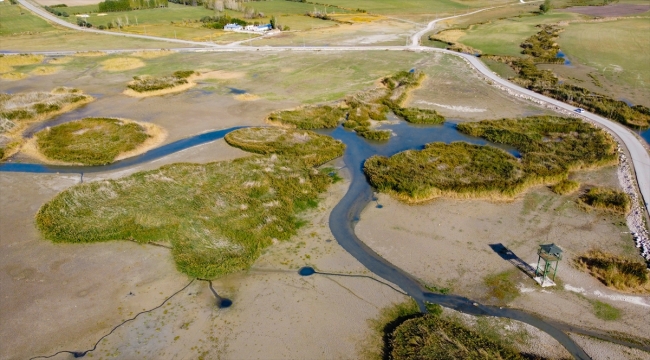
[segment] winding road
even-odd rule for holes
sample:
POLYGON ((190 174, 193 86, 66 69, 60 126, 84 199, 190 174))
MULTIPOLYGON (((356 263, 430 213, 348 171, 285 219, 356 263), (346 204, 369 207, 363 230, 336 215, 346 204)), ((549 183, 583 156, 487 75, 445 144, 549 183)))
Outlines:
MULTIPOLYGON (((525 322, 537 327, 555 338, 561 343, 578 359, 589 359, 588 355, 563 332, 568 330, 560 325, 548 323, 537 317, 519 310, 507 309, 481 305, 459 296, 435 294, 427 291, 414 277, 382 258, 360 240, 354 232, 354 227, 362 210, 372 198, 372 190, 356 165, 360 156, 353 151, 346 152, 345 158, 346 164, 352 165, 352 182, 348 191, 341 201, 334 208, 330 217, 330 227, 333 234, 342 247, 375 274, 397 285, 416 300, 422 311, 426 312, 425 301, 435 303, 468 313, 478 315, 488 315, 505 317, 525 322)), ((562 110, 573 112, 574 107, 520 87, 496 75, 475 56, 434 48, 419 46, 420 37, 433 30, 438 21, 474 14, 491 8, 481 9, 468 13, 435 20, 429 23, 427 27, 413 35, 409 46, 388 46, 316 47, 258 47, 226 46, 207 43, 104 31, 79 27, 60 19, 26 0, 17 0, 21 5, 51 22, 80 31, 170 42, 200 47, 194 48, 174 49, 180 52, 249 52, 304 51, 308 52, 329 51, 398 51, 439 52, 460 57, 464 59, 486 78, 504 88, 527 97, 562 110)), ((639 188, 647 212, 650 200, 650 156, 642 144, 630 130, 615 122, 591 113, 583 112, 580 116, 612 132, 619 140, 630 156, 639 188)), ((30 171, 25 164, 5 164, 0 165, 0 171, 30 171)), ((211 133, 204 142, 223 136, 223 133, 211 133)), ((49 172, 53 168, 45 167, 42 169, 33 168, 31 172, 49 172)), ((62 55, 72 52, 38 52, 48 55, 62 55)), ((180 144, 172 143, 166 151, 177 149, 180 144)), ((121 167, 133 165, 125 161, 115 167, 121 167)), ((137 50, 110 50, 106 52, 124 52, 137 50)), ((79 169, 66 169, 70 172, 79 172, 79 169)), ((104 167, 100 171, 113 169, 104 167)), ((156 156, 163 156, 160 152, 156 156)))

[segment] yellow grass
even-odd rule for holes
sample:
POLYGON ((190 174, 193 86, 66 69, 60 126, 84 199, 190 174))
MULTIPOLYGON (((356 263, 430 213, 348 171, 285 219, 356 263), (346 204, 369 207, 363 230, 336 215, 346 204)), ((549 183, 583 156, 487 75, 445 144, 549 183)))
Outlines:
POLYGON ((240 95, 236 95, 234 98, 239 101, 254 101, 259 99, 260 97, 256 95, 252 94, 238 94, 240 95))
POLYGON ((28 75, 24 73, 18 72, 10 72, 6 73, 0 74, 0 79, 5 80, 11 81, 24 79, 24 78, 28 77, 28 75))
POLYGON ((187 83, 177 86, 169 88, 159 90, 142 92, 138 92, 132 89, 127 89, 123 91, 123 94, 129 96, 137 98, 143 98, 156 96, 160 96, 173 93, 181 92, 189 89, 195 86, 196 82, 192 81, 197 78, 189 77, 187 79, 187 83))
POLYGON ((359 14, 331 14, 330 17, 336 21, 347 22, 365 23, 386 19, 382 16, 377 15, 359 14))
POLYGON ((18 66, 22 66, 35 64, 40 63, 44 60, 44 55, 6 55, 1 57, 0 58, 0 72, 7 72, 12 71, 14 67, 18 66))
POLYGON ((453 42, 453 43, 457 42, 459 38, 460 38, 466 34, 464 30, 459 30, 453 29, 455 30, 446 30, 435 35, 435 38, 441 41, 446 42, 453 42))
MULTIPOLYGON (((147 140, 133 150, 122 153, 117 156, 115 160, 116 161, 139 155, 157 147, 164 142, 168 135, 167 131, 160 126, 150 123, 143 123, 128 119, 118 118, 120 120, 125 123, 136 123, 145 129, 146 134, 150 136, 147 140)), ((40 150, 36 141, 36 137, 32 137, 24 144, 20 150, 21 153, 30 157, 42 163, 50 165, 64 165, 68 166, 77 165, 84 165, 79 163, 66 162, 52 159, 45 156, 40 150)))
POLYGON ((167 56, 173 54, 173 52, 169 50, 164 50, 160 49, 162 50, 148 50, 150 51, 145 50, 132 53, 131 55, 137 57, 145 59, 150 59, 162 57, 167 56))
POLYGON ((35 75, 50 75, 56 73, 62 69, 61 67, 57 66, 41 66, 34 69, 30 72, 30 74, 35 75))
POLYGON ((104 52, 100 51, 86 51, 84 52, 78 52, 74 55, 76 56, 79 57, 96 57, 108 55, 104 52))
POLYGON ((207 72, 201 74, 199 78, 202 79, 212 79, 223 80, 238 79, 243 77, 247 74, 244 72, 232 72, 226 71, 219 70, 215 71, 211 71, 207 72))
POLYGON ((122 71, 131 70, 145 66, 145 63, 141 60, 137 58, 129 58, 125 57, 123 58, 115 58, 106 60, 101 62, 102 70, 114 72, 122 71))

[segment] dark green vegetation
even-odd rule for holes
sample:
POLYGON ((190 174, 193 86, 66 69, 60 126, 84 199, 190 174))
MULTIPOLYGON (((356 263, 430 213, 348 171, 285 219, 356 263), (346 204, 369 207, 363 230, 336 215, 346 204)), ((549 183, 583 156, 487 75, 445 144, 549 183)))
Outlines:
POLYGON ((302 130, 296 130, 273 127, 253 127, 236 130, 226 135, 225 139, 230 145, 241 149, 247 151, 260 154, 275 154, 289 156, 299 159, 309 166, 318 166, 334 158, 342 156, 345 148, 344 144, 328 136, 320 135, 310 131, 302 130))
POLYGON ((199 20, 204 24, 203 26, 207 28, 219 29, 223 29, 226 25, 232 23, 245 26, 249 24, 245 21, 237 18, 233 18, 227 15, 220 16, 205 16, 199 20))
POLYGON ((189 70, 188 71, 182 70, 174 72, 171 76, 159 77, 159 78, 148 76, 135 76, 134 79, 127 87, 137 92, 143 93, 171 88, 188 83, 187 78, 194 74, 196 72, 189 70))
POLYGON ((88 118, 66 123, 42 130, 35 134, 37 144, 40 151, 48 158, 55 160, 86 165, 104 165, 112 162, 122 153, 133 150, 150 137, 139 124, 111 118, 88 118))
MULTIPOLYGON (((130 240, 142 243, 156 242, 170 244, 178 270, 192 277, 211 278, 246 269, 252 264, 266 247, 278 240, 288 240, 305 222, 297 216, 301 211, 318 206, 318 196, 332 181, 326 170, 319 171, 308 165, 309 155, 296 153, 299 157, 276 154, 261 156, 257 155, 235 160, 205 164, 174 164, 150 171, 140 172, 124 178, 81 184, 62 192, 40 209, 36 217, 37 226, 46 238, 55 242, 95 242, 115 240, 130 240)), ((276 143, 274 147, 280 152, 290 152, 291 146, 281 146, 276 143)))
POLYGON ((555 193, 561 195, 566 195, 574 192, 578 190, 580 186, 581 185, 577 182, 569 180, 564 180, 560 182, 551 186, 550 189, 555 193))
POLYGON ((69 15, 67 12, 57 9, 61 7, 59 6, 51 6, 53 7, 44 6, 43 8, 47 11, 55 15, 65 17, 69 17, 69 15))
POLYGON ((609 253, 599 250, 592 250, 576 259, 576 264, 581 268, 585 269, 605 285, 619 290, 646 293, 650 292, 650 283, 646 265, 641 261, 628 259, 609 253))
POLYGON ((391 132, 386 130, 370 130, 371 120, 379 121, 386 120, 388 111, 393 111, 397 116, 409 122, 423 124, 441 124, 445 119, 434 110, 401 107, 408 95, 408 91, 419 86, 424 77, 424 73, 402 71, 392 76, 382 79, 383 88, 376 88, 347 97, 342 106, 332 106, 326 105, 305 107, 295 110, 281 111, 273 113, 268 117, 268 121, 302 129, 334 128, 344 119, 343 126, 347 129, 354 130, 358 135, 371 140, 389 140, 391 132))
POLYGON ((612 189, 593 187, 584 194, 580 196, 579 200, 584 204, 596 209, 610 211, 623 214, 629 212, 631 205, 628 195, 621 191, 612 189))
POLYGON ((615 142, 604 132, 577 119, 553 117, 530 117, 517 120, 508 119, 458 124, 458 130, 469 135, 484 138, 492 142, 509 145, 517 149, 522 154, 521 161, 502 150, 493 147, 472 145, 459 142, 450 144, 438 143, 427 144, 422 151, 409 150, 390 157, 374 156, 366 161, 364 170, 371 184, 380 191, 390 193, 407 202, 425 201, 441 195, 467 197, 513 197, 531 186, 548 183, 556 183, 565 180, 570 171, 613 164, 617 161, 615 142))
POLYGON ((99 3, 99 12, 107 12, 126 11, 138 9, 146 9, 162 7, 168 7, 168 0, 106 0, 99 3))
POLYGON ((469 328, 456 319, 432 314, 422 316, 407 320, 397 327, 391 338, 392 350, 389 358, 397 360, 406 359, 519 359, 525 359, 518 351, 497 338, 491 338, 480 332, 469 328))
POLYGON ((508 64, 518 75, 511 80, 531 90, 609 118, 634 128, 646 128, 650 126, 650 109, 641 105, 629 106, 623 101, 613 99, 607 95, 599 94, 578 86, 560 83, 557 78, 551 71, 538 69, 536 64, 543 63, 560 63, 564 60, 556 57, 559 49, 556 42, 561 28, 551 25, 542 25, 540 31, 526 40, 522 45, 523 53, 530 56, 524 58, 501 56, 485 56, 490 59, 508 64))

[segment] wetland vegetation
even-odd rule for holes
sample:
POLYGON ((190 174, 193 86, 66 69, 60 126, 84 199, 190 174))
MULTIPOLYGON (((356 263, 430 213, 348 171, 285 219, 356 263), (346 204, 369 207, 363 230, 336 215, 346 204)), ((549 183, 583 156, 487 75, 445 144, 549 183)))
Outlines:
POLYGON ((311 131, 289 129, 273 127, 251 127, 233 131, 225 136, 225 140, 232 146, 239 148, 245 151, 266 155, 269 154, 275 154, 293 157, 300 160, 308 166, 318 166, 332 159, 342 156, 345 148, 343 143, 328 136, 318 134, 311 131))
POLYGON ((135 149, 151 137, 144 127, 134 122, 111 118, 86 118, 81 120, 69 122, 39 131, 35 135, 37 147, 42 154, 50 159, 70 163, 89 165, 103 165, 113 162, 121 154, 135 149))
POLYGON ((0 94, 0 133, 11 140, 3 148, 4 155, 3 159, 12 155, 17 151, 24 142, 22 132, 32 123, 49 119, 56 115, 69 111, 84 105, 93 100, 91 96, 84 94, 81 90, 61 87, 55 89, 50 92, 29 92, 8 94, 6 93, 0 94))
POLYGON ((515 120, 509 119, 458 124, 458 130, 469 135, 484 138, 495 143, 512 146, 522 154, 520 160, 504 151, 491 146, 480 146, 459 142, 450 144, 438 143, 427 144, 423 150, 410 150, 399 153, 391 157, 374 156, 365 161, 364 170, 371 184, 380 191, 389 193, 404 201, 411 202, 425 201, 437 196, 511 198, 531 186, 542 184, 553 184, 566 180, 569 171, 613 164, 617 162, 615 142, 609 135, 591 125, 576 119, 545 116, 515 120))
POLYGON ((625 192, 613 189, 596 187, 593 187, 579 197, 579 201, 583 204, 595 209, 609 211, 625 215, 630 210, 631 204, 629 197, 625 192))
POLYGON ((565 195, 570 194, 576 191, 580 188, 580 184, 578 182, 566 179, 551 186, 550 189, 555 193, 561 195, 565 195))
POLYGON ((391 133, 387 130, 377 130, 371 129, 372 121, 381 121, 387 119, 387 113, 391 111, 406 121, 421 124, 439 124, 444 122, 444 118, 434 110, 402 107, 408 96, 409 91, 419 86, 425 77, 424 73, 413 71, 402 71, 381 80, 383 87, 374 88, 345 98, 343 102, 338 105, 307 106, 292 110, 273 112, 267 119, 269 123, 305 129, 335 128, 342 120, 344 128, 354 130, 358 135, 371 140, 389 140, 391 133))
POLYGON ((641 293, 650 293, 650 279, 647 269, 647 265, 641 261, 629 259, 600 250, 594 249, 577 258, 575 263, 578 267, 587 271, 593 276, 607 286, 618 290, 641 293))
POLYGON ((180 70, 175 72, 170 76, 161 77, 141 76, 135 76, 132 82, 127 85, 128 88, 137 92, 142 93, 155 91, 173 88, 181 85, 188 84, 188 78, 196 73, 190 70, 188 71, 180 70))
MULTIPOLYGON (((46 238, 55 242, 97 242, 115 240, 129 240, 145 244, 151 242, 169 244, 178 270, 190 276, 210 279, 226 274, 246 269, 257 259, 263 249, 275 242, 289 239, 305 222, 298 215, 305 210, 317 206, 319 196, 333 180, 326 170, 318 170, 310 165, 329 160, 324 154, 312 157, 305 151, 300 151, 296 145, 278 144, 280 138, 292 142, 295 135, 279 134, 275 140, 262 143, 256 142, 261 133, 252 130, 229 139, 244 148, 269 154, 206 164, 171 164, 156 170, 141 172, 116 180, 107 180, 77 185, 61 193, 41 208, 36 217, 37 226, 46 238)), ((332 150, 328 156, 337 157, 342 151, 341 144, 332 140, 329 144, 332 150)), ((326 141, 319 136, 310 136, 312 146, 326 141)))

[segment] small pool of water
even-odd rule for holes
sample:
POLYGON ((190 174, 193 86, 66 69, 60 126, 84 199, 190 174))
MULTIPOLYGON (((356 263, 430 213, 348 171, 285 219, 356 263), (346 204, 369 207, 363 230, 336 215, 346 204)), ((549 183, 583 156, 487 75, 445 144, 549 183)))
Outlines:
POLYGON ((230 91, 231 94, 239 95, 244 94, 248 93, 247 92, 246 90, 234 88, 232 87, 227 87, 230 91))

